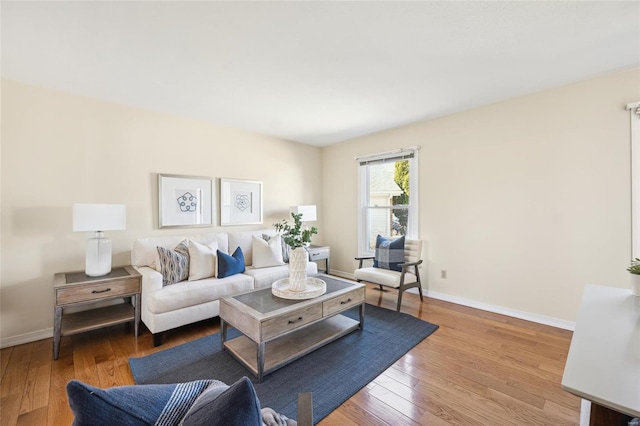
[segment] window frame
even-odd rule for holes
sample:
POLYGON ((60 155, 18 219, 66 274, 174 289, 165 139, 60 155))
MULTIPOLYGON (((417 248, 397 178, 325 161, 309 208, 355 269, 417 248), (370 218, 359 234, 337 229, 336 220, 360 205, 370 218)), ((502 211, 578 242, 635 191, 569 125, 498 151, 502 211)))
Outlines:
POLYGON ((628 103, 626 107, 630 114, 630 136, 631 178, 631 249, 631 259, 640 258, 640 185, 638 182, 640 179, 640 102, 628 103))
POLYGON ((369 233, 369 211, 376 208, 388 210, 394 210, 394 205, 381 207, 371 206, 369 189, 370 171, 369 166, 386 162, 404 160, 409 160, 409 204, 407 205, 408 215, 406 238, 417 239, 419 234, 418 225, 419 188, 418 159, 419 147, 412 147, 399 150, 365 156, 356 157, 358 170, 358 257, 372 257, 376 252, 370 248, 368 239, 369 233))

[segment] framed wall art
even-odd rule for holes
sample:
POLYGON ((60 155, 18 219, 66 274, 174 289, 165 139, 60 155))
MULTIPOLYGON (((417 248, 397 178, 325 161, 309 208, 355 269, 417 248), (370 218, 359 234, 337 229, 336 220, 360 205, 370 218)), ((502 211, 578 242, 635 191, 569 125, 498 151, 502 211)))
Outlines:
POLYGON ((262 182, 256 181, 225 179, 220 179, 220 214, 221 226, 260 224, 263 222, 262 211, 262 182))
POLYGON ((204 227, 213 225, 213 183, 212 178, 206 177, 159 174, 158 179, 159 228, 182 227, 204 227))

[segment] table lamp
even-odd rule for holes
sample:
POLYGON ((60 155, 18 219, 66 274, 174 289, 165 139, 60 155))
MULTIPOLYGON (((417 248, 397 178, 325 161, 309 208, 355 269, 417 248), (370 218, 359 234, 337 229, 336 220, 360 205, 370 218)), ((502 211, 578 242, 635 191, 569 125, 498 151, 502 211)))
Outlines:
POLYGON ((112 243, 110 239, 104 237, 104 231, 115 230, 126 230, 126 206, 119 204, 73 204, 73 232, 95 232, 95 235, 87 240, 85 268, 85 275, 93 277, 103 276, 111 273, 112 257, 112 243))
POLYGON ((290 212, 296 214, 302 214, 301 221, 304 222, 316 221, 317 219, 316 209, 316 205, 302 205, 298 206, 290 206, 290 212))

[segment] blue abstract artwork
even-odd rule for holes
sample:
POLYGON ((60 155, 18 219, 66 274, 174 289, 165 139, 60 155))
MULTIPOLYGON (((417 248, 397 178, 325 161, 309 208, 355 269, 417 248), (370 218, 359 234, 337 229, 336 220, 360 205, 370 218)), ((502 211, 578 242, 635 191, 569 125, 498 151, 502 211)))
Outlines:
POLYGON ((251 207, 251 202, 250 193, 237 193, 235 199, 234 204, 237 209, 243 212, 251 207))
POLYGON ((189 192, 185 192, 185 193, 177 198, 177 202, 180 210, 182 212, 188 213, 197 211, 199 201, 197 196, 193 195, 189 192))

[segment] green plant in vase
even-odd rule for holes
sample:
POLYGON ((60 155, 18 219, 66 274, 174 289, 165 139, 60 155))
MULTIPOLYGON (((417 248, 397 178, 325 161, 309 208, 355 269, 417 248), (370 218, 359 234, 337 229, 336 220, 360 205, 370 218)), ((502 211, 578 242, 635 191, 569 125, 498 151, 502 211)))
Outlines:
POLYGON ((307 277, 306 272, 308 257, 305 247, 310 244, 312 235, 317 234, 317 228, 302 229, 302 213, 291 213, 294 223, 292 227, 286 220, 273 225, 277 232, 281 232, 283 241, 291 247, 289 262, 289 290, 295 292, 304 292, 306 288, 307 277))
POLYGON ((640 258, 635 258, 635 260, 632 260, 630 267, 627 268, 627 271, 631 273, 631 274, 640 275, 640 258))
POLYGON ((302 247, 306 247, 310 244, 312 235, 318 234, 317 228, 314 226, 308 229, 302 229, 302 213, 297 214, 295 213, 291 213, 294 223, 292 227, 284 218, 281 222, 273 224, 277 232, 282 232, 282 239, 293 249, 302 247))

